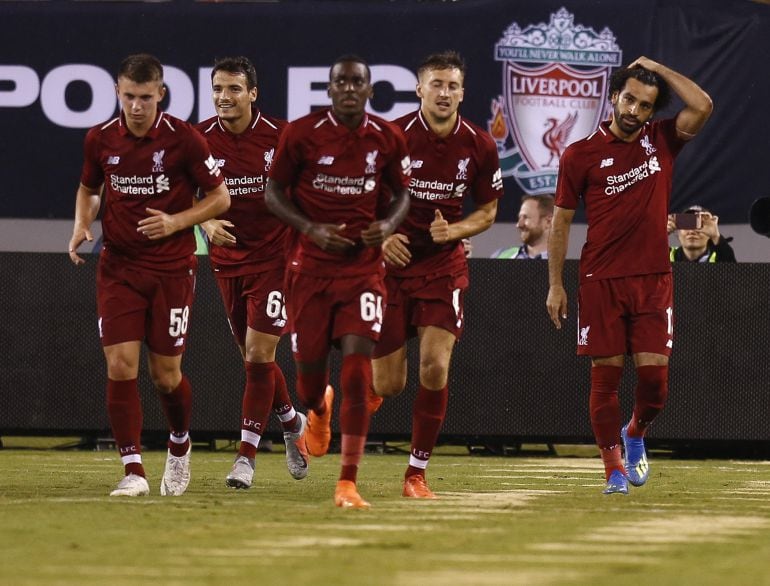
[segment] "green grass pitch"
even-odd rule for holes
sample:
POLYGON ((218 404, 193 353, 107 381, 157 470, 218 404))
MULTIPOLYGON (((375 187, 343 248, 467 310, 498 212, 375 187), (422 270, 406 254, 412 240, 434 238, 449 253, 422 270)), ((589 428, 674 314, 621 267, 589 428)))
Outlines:
POLYGON ((288 585, 610 585, 625 584, 680 585, 770 584, 770 461, 677 460, 652 453, 650 482, 627 495, 602 496, 603 473, 592 448, 558 447, 559 455, 505 458, 469 456, 464 448, 440 448, 431 460, 427 478, 441 499, 429 502, 404 499, 400 494, 406 454, 366 454, 359 476, 359 492, 373 504, 370 511, 347 511, 333 507, 332 494, 339 467, 338 454, 312 460, 308 479, 294 482, 286 470, 282 453, 258 454, 254 487, 244 492, 224 487, 234 450, 193 449, 191 488, 182 497, 160 497, 158 490, 165 454, 154 450, 143 455, 153 495, 145 498, 111 498, 107 495, 123 474, 115 452, 24 449, 7 444, 0 452, 0 583, 4 586, 119 586, 288 585))

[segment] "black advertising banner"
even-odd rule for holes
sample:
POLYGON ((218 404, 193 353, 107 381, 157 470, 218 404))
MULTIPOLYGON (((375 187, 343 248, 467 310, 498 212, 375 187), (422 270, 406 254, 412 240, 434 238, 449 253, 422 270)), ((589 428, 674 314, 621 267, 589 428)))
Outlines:
MULTIPOLYGON (((2 2, 0 46, 0 152, 3 172, 0 218, 72 218, 86 129, 115 115, 114 72, 125 54, 150 51, 164 62, 169 95, 163 106, 173 114, 196 122, 211 115, 209 70, 216 57, 244 54, 256 63, 259 76, 259 105, 268 114, 293 119, 328 104, 325 89, 329 64, 341 53, 357 53, 369 61, 376 88, 371 110, 390 119, 417 108, 414 68, 428 53, 452 48, 462 53, 468 64, 463 115, 489 130, 498 145, 507 193, 497 219, 513 222, 521 194, 553 192, 560 154, 568 144, 590 133, 607 114, 607 80, 613 70, 644 54, 697 81, 712 97, 716 106, 711 121, 680 157, 675 175, 672 209, 697 202, 717 212, 724 223, 745 223, 753 199, 770 195, 770 120, 762 108, 770 97, 770 6, 745 0, 658 0, 640 4, 624 0, 411 2, 357 2, 203 3, 178 0, 164 3, 68 2, 2 2)), ((682 103, 676 102, 659 116, 672 115, 682 103)))

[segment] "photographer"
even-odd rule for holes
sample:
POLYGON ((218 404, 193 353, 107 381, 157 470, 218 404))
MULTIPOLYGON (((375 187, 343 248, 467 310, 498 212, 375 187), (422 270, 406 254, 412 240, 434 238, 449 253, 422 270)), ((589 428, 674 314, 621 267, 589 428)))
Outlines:
POLYGON ((724 237, 719 233, 718 222, 719 218, 708 210, 698 205, 689 206, 682 214, 673 214, 668 216, 668 230, 669 234, 676 231, 681 246, 670 248, 670 258, 672 262, 681 261, 709 263, 722 262, 736 262, 736 258, 733 250, 729 243, 733 239, 724 237))

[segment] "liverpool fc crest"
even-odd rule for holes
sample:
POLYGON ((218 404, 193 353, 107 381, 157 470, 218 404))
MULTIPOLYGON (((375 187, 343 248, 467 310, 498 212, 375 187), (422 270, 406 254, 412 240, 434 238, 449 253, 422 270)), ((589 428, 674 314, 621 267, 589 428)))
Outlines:
POLYGON ((495 59, 502 62, 502 94, 491 101, 492 116, 487 126, 497 145, 504 176, 513 176, 526 194, 553 193, 555 189, 559 157, 569 144, 592 133, 607 113, 608 103, 606 99, 607 84, 612 68, 621 65, 622 53, 608 27, 597 34, 594 29, 574 24, 574 15, 563 8, 551 15, 549 24, 542 23, 521 28, 517 23, 510 24, 495 47, 495 59))

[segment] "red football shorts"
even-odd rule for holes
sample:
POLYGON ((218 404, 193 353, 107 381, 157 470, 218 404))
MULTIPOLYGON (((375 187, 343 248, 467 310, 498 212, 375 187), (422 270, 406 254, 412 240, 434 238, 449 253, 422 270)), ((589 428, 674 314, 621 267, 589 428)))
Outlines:
POLYGON ((671 273, 654 274, 592 281, 580 285, 578 297, 578 329, 577 354, 595 357, 602 357, 647 352, 670 356, 673 342, 673 289, 671 273))
POLYGON ((460 338, 464 323, 464 295, 469 283, 467 270, 454 275, 401 278, 387 276, 385 281, 387 290, 387 304, 381 337, 372 355, 376 358, 388 355, 402 347, 408 339, 416 336, 418 328, 428 326, 439 327, 452 333, 456 339, 460 338))
POLYGON ((284 300, 284 269, 233 277, 216 277, 233 335, 240 346, 245 345, 247 327, 260 332, 280 337, 286 330, 287 318, 284 300))
POLYGON ((154 353, 166 356, 176 356, 184 352, 194 294, 197 260, 193 256, 188 274, 178 275, 157 275, 132 266, 119 259, 108 260, 101 254, 97 270, 97 310, 101 342, 104 347, 124 342, 145 340, 149 349, 154 353))
POLYGON ((341 278, 322 278, 290 272, 287 276, 287 305, 292 334, 292 350, 297 362, 312 362, 321 359, 327 355, 333 343, 345 335, 355 335, 370 339, 376 342, 379 338, 382 323, 385 289, 382 277, 376 274, 341 278))

